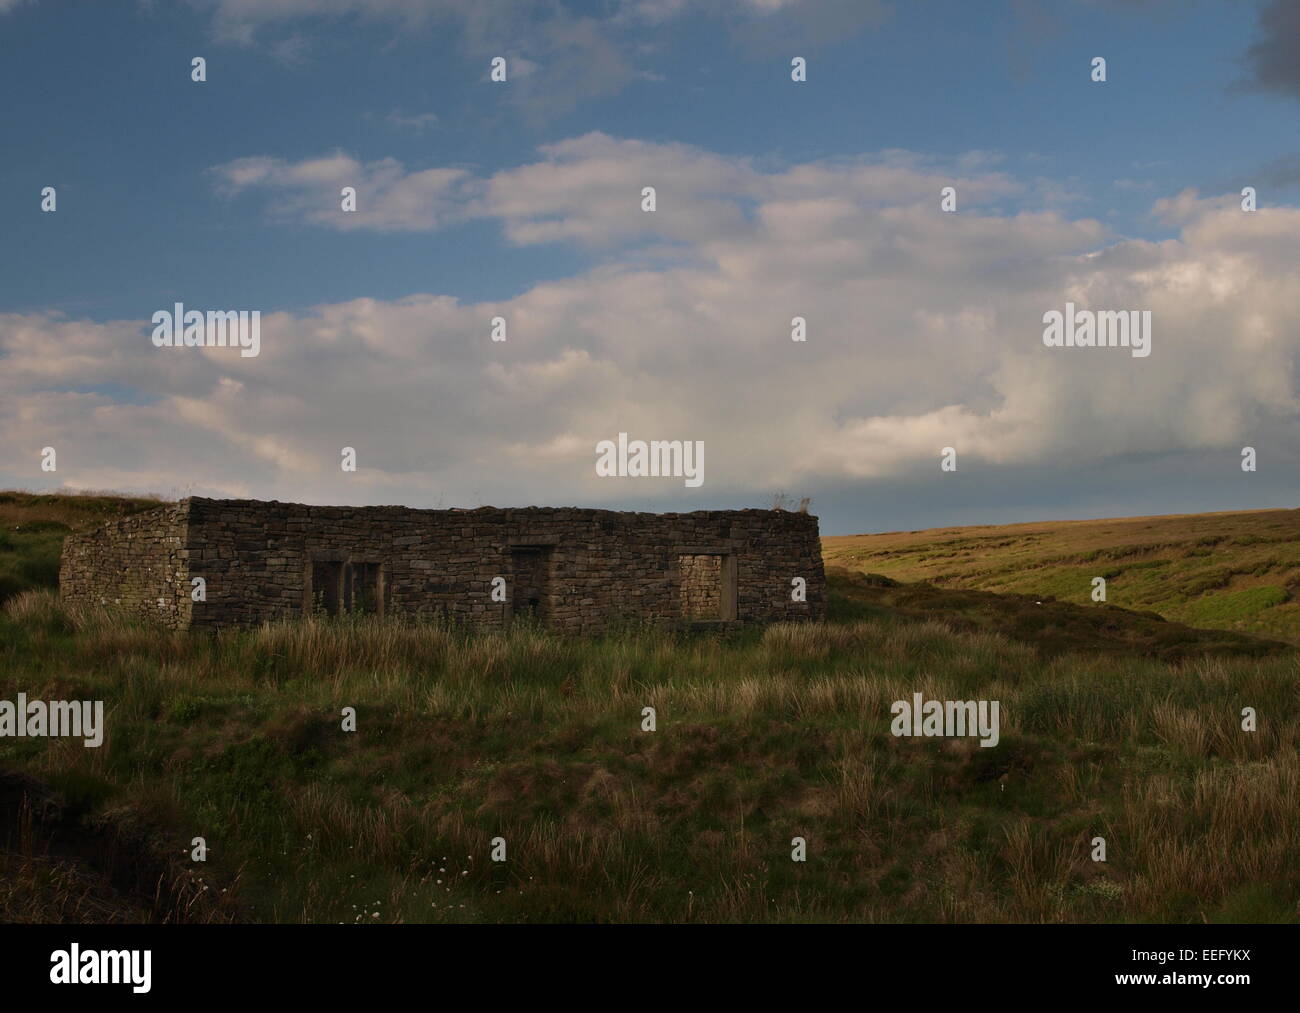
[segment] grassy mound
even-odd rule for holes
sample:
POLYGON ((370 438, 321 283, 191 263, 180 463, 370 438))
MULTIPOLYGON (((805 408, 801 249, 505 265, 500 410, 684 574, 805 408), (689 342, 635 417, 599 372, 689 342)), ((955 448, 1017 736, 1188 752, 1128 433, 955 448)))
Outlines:
POLYGON ((1206 656, 1260 657, 1292 653, 1295 647, 1285 642, 1214 628, 1195 628, 1167 620, 1153 612, 1136 612, 1107 604, 1074 604, 1053 598, 938 587, 927 584, 903 584, 877 574, 861 574, 838 567, 828 567, 829 613, 836 620, 869 618, 884 622, 942 621, 954 630, 995 633, 1032 646, 1049 658, 1069 653, 1142 656, 1174 661, 1206 656))

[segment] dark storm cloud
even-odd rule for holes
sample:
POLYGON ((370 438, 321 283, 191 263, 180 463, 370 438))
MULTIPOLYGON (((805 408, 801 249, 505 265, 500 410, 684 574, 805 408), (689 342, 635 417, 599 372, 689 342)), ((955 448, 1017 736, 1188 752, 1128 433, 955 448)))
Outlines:
POLYGON ((1260 38, 1247 49, 1245 57, 1251 76, 1251 83, 1258 88, 1300 97, 1300 4, 1295 0, 1267 0, 1260 10, 1259 19, 1260 38))

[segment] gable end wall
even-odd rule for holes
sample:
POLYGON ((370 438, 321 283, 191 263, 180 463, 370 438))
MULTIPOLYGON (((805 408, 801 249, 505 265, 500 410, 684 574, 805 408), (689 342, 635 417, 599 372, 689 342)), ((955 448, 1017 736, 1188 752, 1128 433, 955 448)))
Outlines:
POLYGON ((190 585, 188 575, 188 500, 121 518, 89 532, 69 534, 65 539, 60 564, 59 591, 61 599, 68 603, 116 608, 172 629, 189 629, 191 617, 190 585))

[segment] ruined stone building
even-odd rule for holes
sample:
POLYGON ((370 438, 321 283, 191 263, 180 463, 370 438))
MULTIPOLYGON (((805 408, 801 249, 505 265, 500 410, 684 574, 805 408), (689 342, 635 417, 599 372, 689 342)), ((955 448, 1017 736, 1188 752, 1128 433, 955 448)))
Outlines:
POLYGON ((194 497, 66 537, 60 572, 60 594, 70 602, 116 605, 178 629, 207 629, 315 614, 377 613, 446 618, 483 626, 501 626, 524 614, 549 627, 572 632, 597 632, 623 622, 732 626, 825 618, 826 592, 816 517, 773 509, 656 514, 567 508, 428 510, 393 507, 331 507, 194 497))

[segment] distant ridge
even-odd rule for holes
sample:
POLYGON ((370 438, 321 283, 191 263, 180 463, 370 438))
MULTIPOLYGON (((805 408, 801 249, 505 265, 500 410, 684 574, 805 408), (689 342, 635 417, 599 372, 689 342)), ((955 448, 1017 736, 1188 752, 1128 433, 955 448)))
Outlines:
POLYGON ((1105 578, 1108 604, 1154 613, 1192 626, 1254 633, 1300 643, 1300 509, 1260 510, 938 528, 918 531, 822 537, 825 564, 860 572, 878 573, 905 582, 925 581, 940 587, 1045 596, 1080 604, 1093 604, 1093 578, 1105 578))

